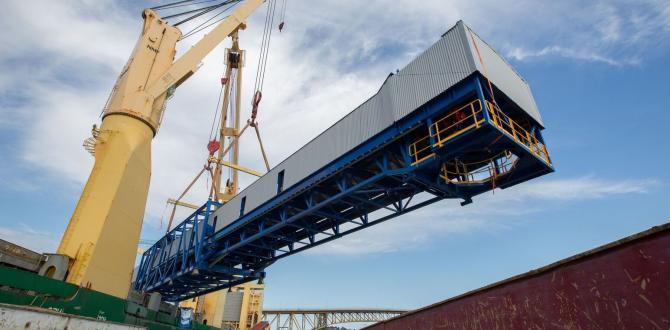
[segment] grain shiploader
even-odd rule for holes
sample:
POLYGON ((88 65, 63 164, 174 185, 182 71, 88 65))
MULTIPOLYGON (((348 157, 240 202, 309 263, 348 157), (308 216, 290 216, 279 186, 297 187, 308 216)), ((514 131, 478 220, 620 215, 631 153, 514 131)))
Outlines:
POLYGON ((277 260, 441 200, 450 198, 461 199, 463 205, 471 203, 474 196, 498 187, 503 189, 553 171, 552 164, 541 134, 543 123, 528 84, 503 58, 461 21, 448 31, 433 45, 397 73, 389 75, 376 94, 224 204, 210 200, 144 253, 135 284, 137 290, 160 292, 166 300, 179 301, 253 280, 263 280, 265 268, 277 260))
MULTIPOLYGON (((445 199, 459 199, 462 205, 472 204, 474 196, 499 188, 506 188, 554 171, 541 131, 545 127, 527 82, 490 46, 460 21, 434 44, 403 68, 388 76, 376 94, 271 170, 266 159, 267 172, 240 192, 237 185, 237 171, 261 175, 232 161, 226 163, 220 156, 231 150, 238 156, 238 138, 247 127, 253 127, 260 141, 255 115, 262 94, 256 89, 251 119, 243 129, 239 123, 240 75, 233 89, 232 71, 239 73, 245 56, 238 43, 238 31, 246 27, 245 21, 265 0, 222 0, 213 5, 180 13, 195 17, 213 10, 230 11, 214 28, 180 57, 176 56, 176 43, 190 35, 175 27, 186 20, 171 24, 155 11, 180 7, 188 0, 144 10, 141 35, 104 108, 100 127, 95 126, 84 147, 96 157, 94 166, 56 254, 49 254, 36 264, 38 274, 1 267, 2 285, 12 290, 0 292, 0 301, 16 305, 37 305, 66 314, 157 328, 174 326, 174 304, 160 303, 181 301, 265 277, 265 268, 280 259, 445 199), (167 100, 177 87, 197 71, 200 61, 228 36, 234 41, 226 54, 227 73, 220 83, 236 95, 235 125, 221 128, 220 141, 212 141, 208 166, 214 181, 221 181, 221 165, 234 169, 228 184, 217 187, 206 202, 144 252, 131 290, 132 271, 149 187, 152 141, 160 126, 167 100), (235 141, 223 151, 224 136, 235 141)), ((276 1, 269 1, 267 20, 273 17, 276 1)), ((16 315, 36 312, 25 309, 16 315)), ((186 205, 177 198, 172 204, 186 205)), ((208 328, 197 323, 191 327, 208 328)))

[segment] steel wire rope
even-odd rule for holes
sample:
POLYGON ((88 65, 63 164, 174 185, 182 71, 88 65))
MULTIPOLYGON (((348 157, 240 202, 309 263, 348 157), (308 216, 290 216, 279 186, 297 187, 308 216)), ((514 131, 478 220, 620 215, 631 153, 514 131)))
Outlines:
POLYGON ((214 5, 200 8, 180 13, 164 17, 163 19, 168 19, 182 16, 190 14, 194 14, 172 25, 174 26, 178 26, 189 21, 199 17, 212 11, 229 4, 234 4, 242 0, 228 0, 221 3, 214 5))
POLYGON ((283 27, 283 25, 285 18, 287 3, 288 0, 282 0, 282 6, 280 10, 280 32, 283 27))
POLYGON ((182 1, 178 1, 166 4, 153 7, 151 7, 149 8, 153 10, 157 10, 168 9, 172 7, 170 6, 175 6, 177 5, 192 2, 197 0, 184 0, 182 1))
POLYGON ((230 16, 228 15, 220 18, 204 26, 203 25, 222 14, 229 10, 234 6, 237 2, 233 3, 229 6, 224 8, 219 12, 202 23, 192 29, 183 35, 180 40, 183 40, 198 33, 199 32, 211 26, 220 22, 230 16))
POLYGON ((156 10, 167 10, 180 7, 190 6, 203 3, 213 2, 218 1, 222 1, 220 0, 187 0, 183 1, 179 1, 169 4, 162 5, 160 6, 152 7, 149 9, 156 10))
POLYGON ((272 27, 274 23, 274 19, 276 6, 276 0, 269 0, 268 7, 266 14, 261 46, 261 51, 259 57, 256 76, 254 86, 254 93, 258 92, 262 92, 264 81, 265 74, 267 66, 267 61, 269 53, 269 46, 272 34, 272 27))
MULTIPOLYGON (((229 17, 229 15, 225 15, 227 16, 222 17, 207 25, 197 30, 193 29, 186 34, 179 39, 183 40, 194 35, 215 24, 216 24, 229 17)), ((213 18, 219 15, 224 12, 226 11, 224 9, 224 11, 212 17, 213 18)))
POLYGON ((222 5, 220 4, 215 4, 217 5, 206 6, 208 7, 203 7, 178 13, 162 17, 163 20, 165 20, 190 14, 197 13, 192 16, 177 24, 173 25, 176 26, 188 20, 193 19, 196 14, 203 14, 203 10, 208 12, 209 10, 218 8, 222 5))
POLYGON ((270 0, 272 5, 272 9, 271 18, 269 25, 269 32, 266 44, 265 56, 263 65, 263 69, 262 76, 260 82, 260 91, 262 91, 264 84, 264 80, 267 67, 267 61, 269 57, 269 55, 270 47, 269 47, 271 39, 273 29, 275 14, 276 5, 277 1, 275 0, 270 0))
POLYGON ((216 125, 220 107, 219 107, 221 100, 222 95, 225 88, 225 87, 224 83, 223 85, 222 83, 219 95, 217 101, 217 105, 216 105, 214 117, 212 122, 212 126, 210 131, 209 140, 207 141, 211 141, 214 136, 214 129, 215 125, 216 125))

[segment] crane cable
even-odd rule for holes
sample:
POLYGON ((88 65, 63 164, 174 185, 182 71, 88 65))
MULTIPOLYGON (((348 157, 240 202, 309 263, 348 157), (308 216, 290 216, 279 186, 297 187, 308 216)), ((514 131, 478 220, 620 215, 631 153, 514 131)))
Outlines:
POLYGON ((195 15, 199 16, 212 10, 220 7, 222 5, 220 4, 216 4, 214 5, 208 6, 195 9, 169 15, 162 17, 163 20, 167 20, 173 18, 184 16, 190 14, 195 14, 188 18, 176 24, 173 24, 173 26, 176 26, 187 21, 188 20, 196 18, 195 15))
POLYGON ((285 18, 287 3, 288 0, 282 0, 282 7, 280 11, 281 12, 280 17, 280 23, 278 27, 279 31, 282 32, 285 22, 285 18))
POLYGON ((156 10, 169 9, 171 8, 185 6, 184 4, 188 5, 192 5, 187 3, 192 2, 196 1, 194 0, 185 0, 183 1, 178 1, 171 3, 166 4, 158 6, 152 7, 149 9, 156 10))
POLYGON ((212 123, 212 125, 209 136, 209 141, 211 141, 214 137, 215 139, 214 133, 214 129, 216 125, 219 113, 220 105, 221 100, 223 92, 225 88, 225 85, 222 80, 222 82, 221 87, 216 106, 215 111, 214 117, 212 123))
MULTIPOLYGON (((264 148, 259 129, 258 124, 256 120, 258 112, 258 108, 262 98, 262 93, 269 55, 270 45, 274 23, 277 2, 278 0, 269 0, 268 7, 265 19, 261 45, 261 50, 259 56, 256 75, 254 85, 254 94, 252 98, 252 107, 251 116, 247 123, 245 129, 249 126, 254 128, 264 162, 267 171, 269 171, 270 167, 267 155, 264 148)), ((285 9, 285 2, 283 6, 282 12, 285 9)), ((283 21, 279 29, 283 28, 283 21)))
MULTIPOLYGON (((224 6, 231 4, 231 6, 227 7, 224 11, 229 9, 235 4, 240 2, 242 0, 226 0, 222 2, 212 5, 186 11, 173 14, 162 17, 162 19, 167 20, 173 18, 184 16, 191 14, 193 14, 171 26, 177 26, 192 20, 208 13, 224 6)), ((165 9, 171 9, 179 6, 174 6, 172 7, 162 8, 158 8, 158 10, 165 9)), ((202 1, 185 5, 192 5, 198 3, 209 2, 207 1, 202 1)))
POLYGON ((215 24, 216 24, 229 17, 229 15, 224 16, 206 25, 205 24, 209 22, 213 19, 226 12, 234 6, 235 6, 236 2, 234 2, 229 6, 224 8, 216 14, 184 34, 181 38, 181 40, 185 39, 191 36, 196 34, 201 31, 215 24))
POLYGON ((197 4, 210 2, 219 1, 221 0, 185 0, 183 1, 179 1, 163 5, 153 7, 149 8, 155 11, 171 9, 180 7, 196 5, 197 4))
POLYGON ((264 28, 262 37, 261 48, 257 68, 253 91, 254 91, 254 95, 252 99, 252 107, 251 122, 252 126, 255 125, 255 121, 259 104, 262 98, 262 92, 269 54, 269 46, 272 34, 272 27, 274 23, 274 19, 277 0, 269 0, 268 7, 266 14, 264 28))
MULTIPOLYGON (((202 11, 187 18, 174 24, 173 25, 173 26, 177 26, 184 23, 201 16, 214 10, 229 4, 234 4, 241 1, 242 0, 227 0, 229 1, 224 1, 223 3, 208 7, 203 8, 203 11, 202 11)), ((228 9, 232 7, 231 5, 228 9)))

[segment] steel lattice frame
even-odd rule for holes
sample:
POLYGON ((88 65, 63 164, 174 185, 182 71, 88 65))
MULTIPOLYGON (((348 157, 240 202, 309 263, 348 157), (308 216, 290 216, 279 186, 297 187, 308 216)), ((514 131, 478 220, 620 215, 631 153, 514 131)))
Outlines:
MULTIPOLYGON (((410 145, 420 132, 425 135, 434 118, 461 103, 478 99, 484 104, 491 97, 483 87, 478 73, 468 78, 332 163, 248 213, 218 232, 212 232, 209 227, 190 244, 181 244, 174 255, 165 252, 170 241, 181 239, 180 234, 173 231, 144 253, 135 286, 139 290, 160 292, 166 300, 174 301, 186 299, 265 277, 265 268, 279 259, 327 242, 447 198, 461 199, 463 205, 472 202, 472 197, 492 189, 491 183, 456 185, 440 179, 440 170, 445 161, 474 152, 496 154, 508 149, 520 158, 514 173, 500 178, 494 186, 504 188, 553 171, 552 166, 538 157, 525 145, 516 141, 493 124, 487 112, 481 112, 483 124, 458 136, 441 146, 430 148, 435 156, 416 164, 409 153, 410 145)), ((209 215, 213 207, 212 202, 208 202, 199 210, 204 224, 212 223, 209 215)), ((183 223, 196 223, 192 216, 183 223)), ((537 137, 542 139, 538 128, 537 137)), ((501 97, 496 94, 499 105, 501 97)))
POLYGON ((348 323, 357 323, 378 322, 387 320, 393 317, 398 316, 406 312, 402 310, 374 309, 344 309, 322 310, 309 310, 264 310, 262 319, 268 322, 269 326, 268 330, 316 330, 323 329, 329 326, 348 323))

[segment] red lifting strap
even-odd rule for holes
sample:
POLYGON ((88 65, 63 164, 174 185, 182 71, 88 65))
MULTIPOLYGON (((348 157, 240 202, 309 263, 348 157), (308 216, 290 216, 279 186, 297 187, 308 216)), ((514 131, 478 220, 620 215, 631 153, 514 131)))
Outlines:
POLYGON ((222 77, 221 80, 221 84, 224 85, 228 82, 228 77, 222 77))
POLYGON ((215 152, 219 150, 220 145, 219 141, 215 140, 212 140, 208 142, 207 147, 210 156, 213 156, 215 152))

